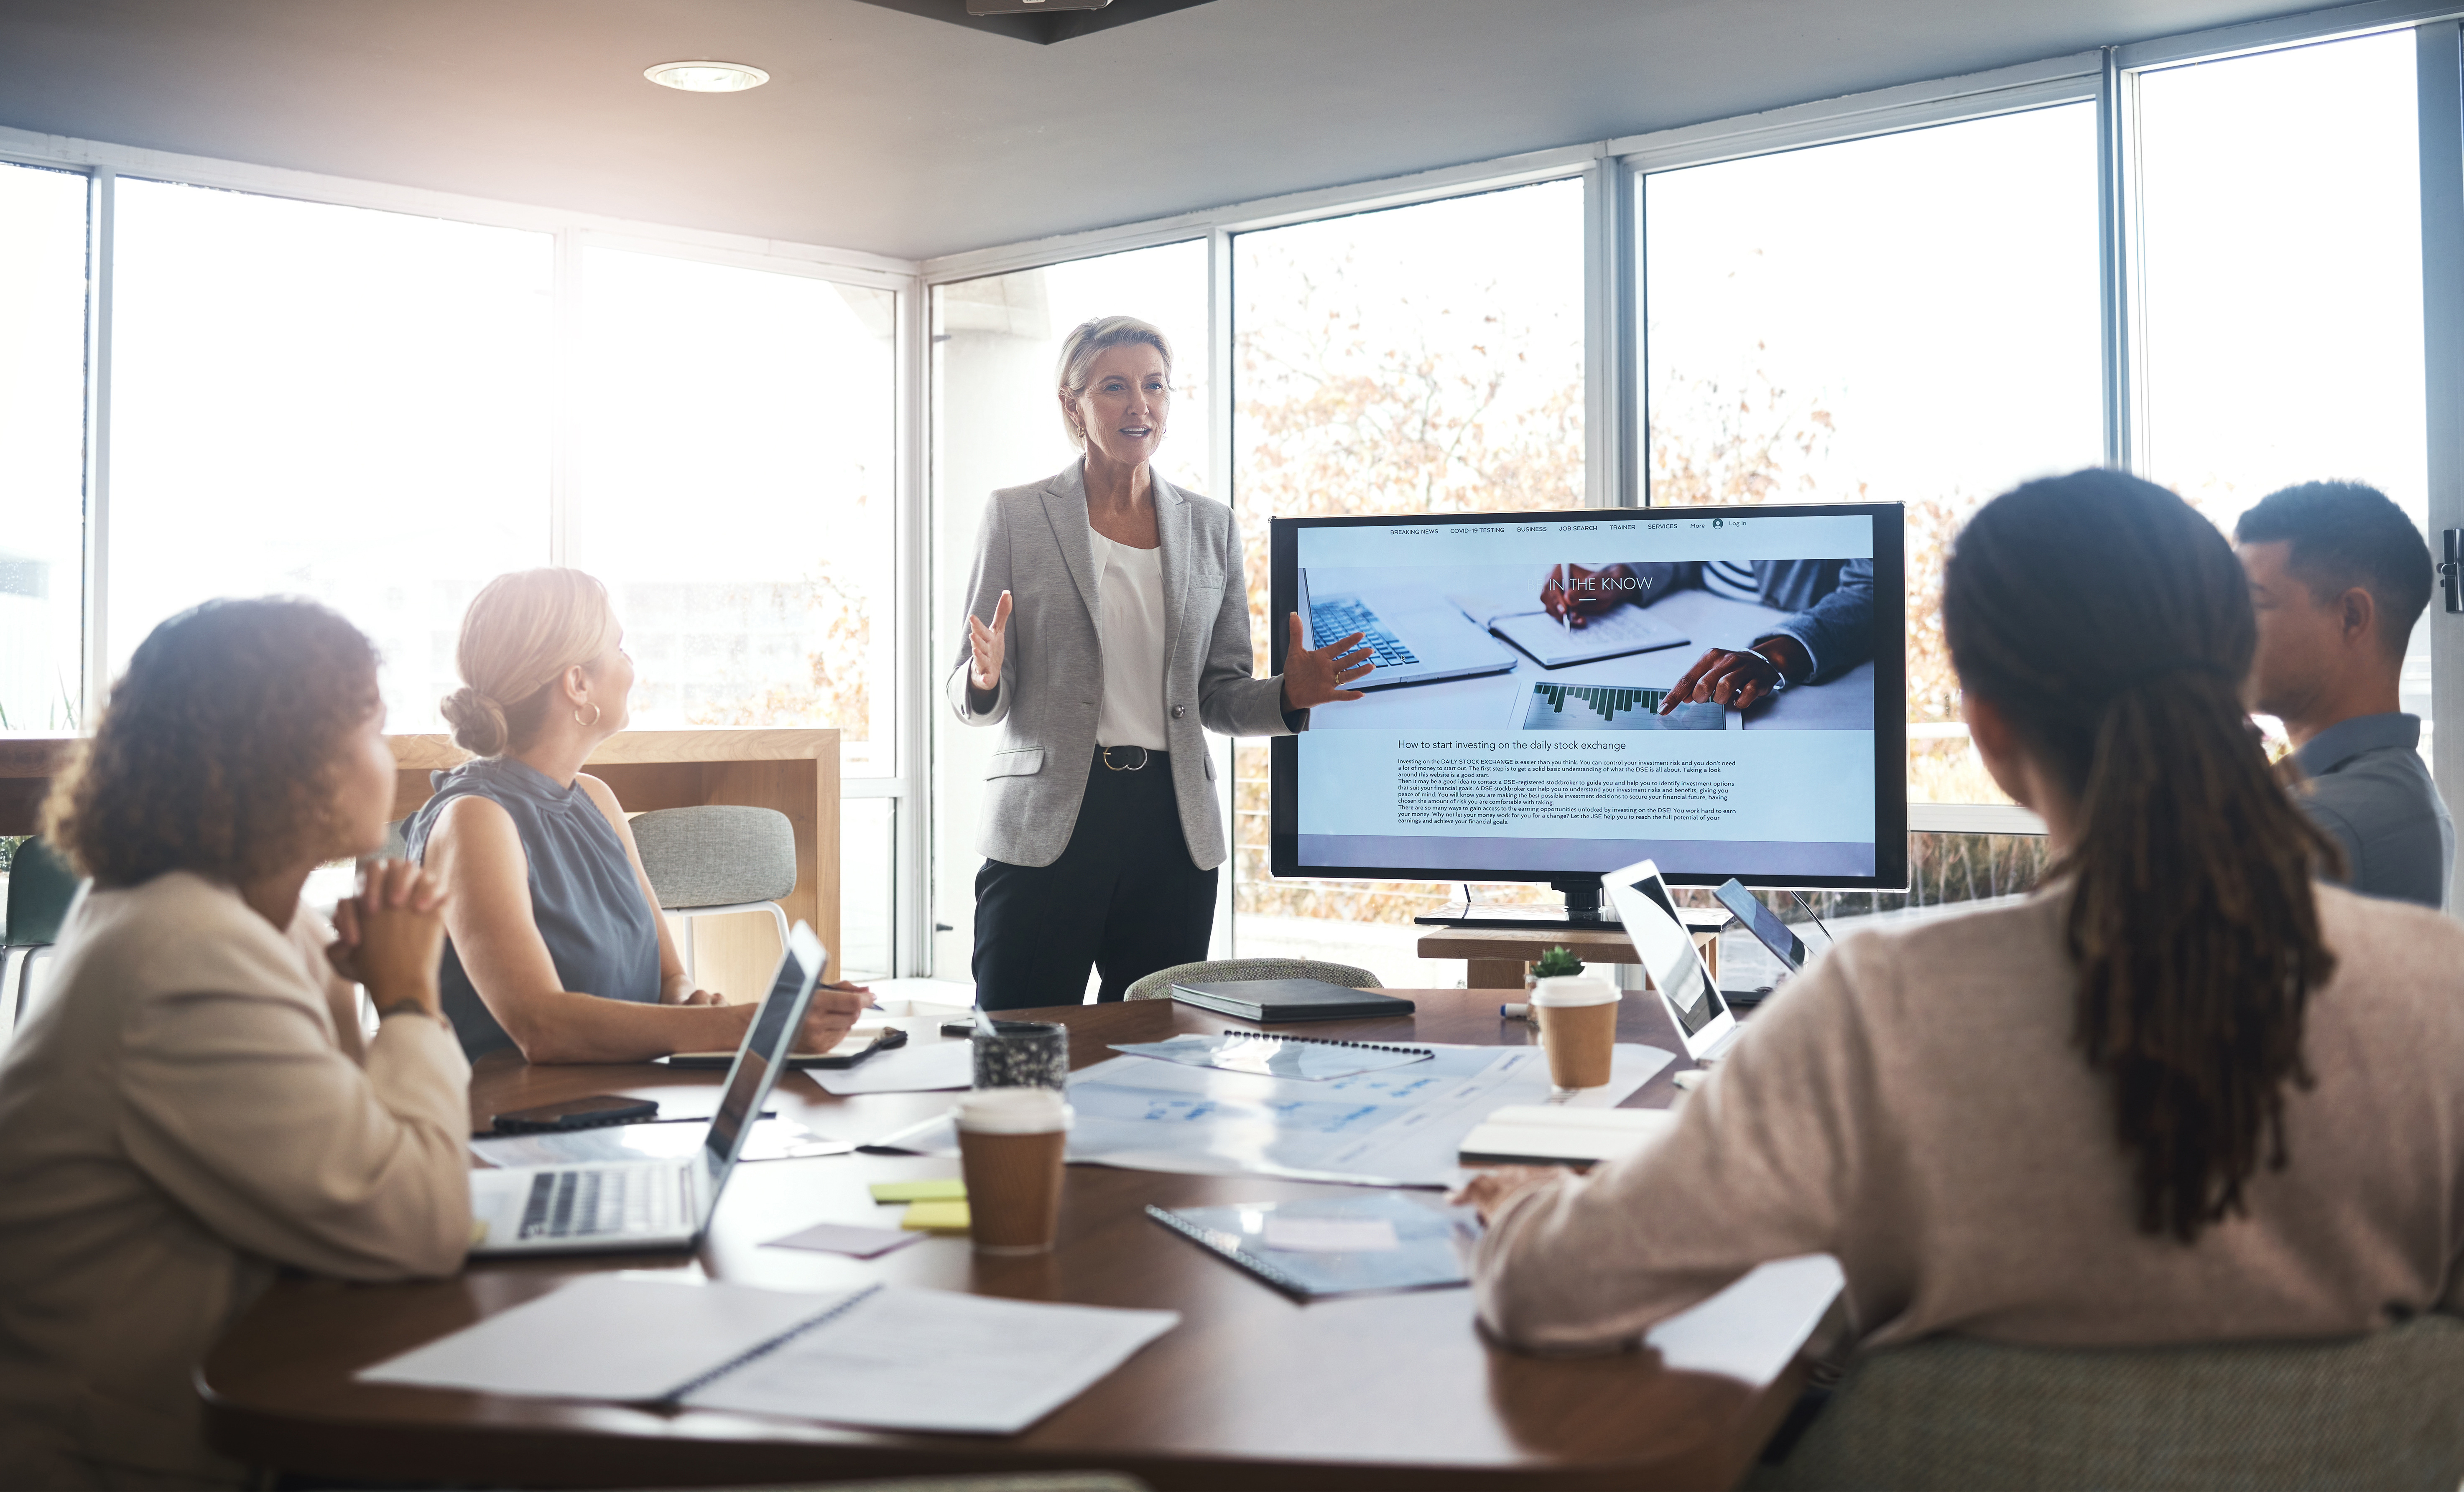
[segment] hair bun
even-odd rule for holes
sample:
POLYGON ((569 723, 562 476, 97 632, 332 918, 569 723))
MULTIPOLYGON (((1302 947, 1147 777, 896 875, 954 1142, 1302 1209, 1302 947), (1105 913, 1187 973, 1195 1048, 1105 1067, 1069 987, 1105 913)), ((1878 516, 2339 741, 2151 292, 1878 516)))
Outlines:
POLYGON ((495 700, 465 684, 440 701, 440 711, 452 729, 452 738, 457 745, 478 757, 495 757, 504 752, 509 740, 509 729, 503 708, 495 700))

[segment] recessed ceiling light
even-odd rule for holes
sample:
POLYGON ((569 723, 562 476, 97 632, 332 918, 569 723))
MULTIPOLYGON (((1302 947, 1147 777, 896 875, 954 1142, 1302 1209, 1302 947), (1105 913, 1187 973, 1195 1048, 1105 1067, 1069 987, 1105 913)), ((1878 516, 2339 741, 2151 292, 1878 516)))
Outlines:
POLYGON ((649 81, 679 90, 708 93, 724 93, 747 90, 766 83, 771 76, 761 69, 741 64, 705 60, 665 62, 646 69, 644 75, 649 81))

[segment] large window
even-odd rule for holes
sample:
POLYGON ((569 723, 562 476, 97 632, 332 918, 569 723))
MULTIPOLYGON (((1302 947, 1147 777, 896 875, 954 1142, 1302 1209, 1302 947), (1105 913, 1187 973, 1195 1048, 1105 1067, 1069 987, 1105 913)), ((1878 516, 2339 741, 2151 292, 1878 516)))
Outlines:
POLYGON ((641 675, 633 716, 642 727, 836 725, 843 731, 843 770, 854 776, 891 771, 895 299, 893 293, 810 277, 591 246, 582 252, 582 331, 565 522, 567 560, 609 583, 641 675))
MULTIPOLYGON (((1269 629, 1288 624, 1265 615, 1268 521, 1274 516, 1578 508, 1585 496, 1583 183, 1560 181, 1241 234, 1232 241, 1235 333, 1234 473, 1260 672, 1267 669, 1269 629)), ((1314 956, 1366 967, 1395 984, 1457 982, 1461 968, 1419 961, 1410 918, 1457 895, 1455 887, 1419 883, 1278 881, 1267 872, 1268 749, 1263 741, 1242 741, 1236 751, 1234 839, 1236 945, 1241 956, 1314 956)), ((1515 887, 1495 894, 1552 896, 1515 887)))
POLYGON ((68 732, 82 724, 83 425, 86 296, 87 182, 81 175, 0 164, 0 510, 8 518, 0 528, 0 732, 68 732))
POLYGON ((975 850, 984 771, 998 732, 960 725, 950 716, 941 689, 965 639, 966 586, 984 506, 996 490, 1043 480, 1079 459, 1064 431, 1056 398, 1056 367, 1063 338, 1080 322, 1108 315, 1132 315, 1157 326, 1174 345, 1174 407, 1156 466, 1168 481, 1208 493, 1207 245, 1199 239, 937 286, 933 292, 932 591, 928 654, 919 670, 933 730, 935 973, 942 978, 964 979, 971 959, 973 883, 982 859, 975 850))
POLYGON ((1652 504, 1895 500, 1907 505, 1909 796, 1915 801, 2005 801, 1969 748, 1939 616, 1940 571, 1952 536, 1974 507, 2019 481, 2102 463, 2095 106, 2080 103, 1646 176, 1640 187, 1648 496, 1652 504))
POLYGON ((495 573, 546 562, 549 552, 553 240, 547 234, 125 178, 118 183, 107 635, 113 674, 160 620, 208 598, 289 593, 327 602, 367 632, 381 648, 390 730, 440 729, 437 701, 454 687, 453 640, 468 598, 495 573))
MULTIPOLYGON (((2415 39, 2406 31, 2145 74, 2139 79, 2142 284, 2138 467, 2197 505, 2229 532, 2241 512, 2275 489, 2311 479, 2358 479, 2378 486, 2426 526, 2428 491, 2415 39)), ((2415 627, 2404 677, 2405 709, 2430 720, 2430 626, 2415 627)))

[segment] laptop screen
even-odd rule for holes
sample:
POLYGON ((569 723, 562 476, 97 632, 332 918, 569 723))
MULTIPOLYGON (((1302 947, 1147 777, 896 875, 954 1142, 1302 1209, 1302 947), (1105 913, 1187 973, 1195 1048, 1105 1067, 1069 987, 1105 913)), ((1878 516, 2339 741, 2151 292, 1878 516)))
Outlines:
POLYGON ((1631 889, 1640 893, 1640 902, 1621 902, 1619 911, 1628 914, 1626 929, 1654 981, 1666 996, 1686 1037, 1695 1036, 1727 1009, 1660 876, 1651 873, 1630 881, 1631 889))
POLYGON ((800 924, 792 934, 770 991, 757 1012, 726 1081, 717 1109, 706 1136, 703 1153, 709 1184, 703 1190, 704 1221, 716 1201, 721 1183, 742 1149, 750 1128, 788 1055, 826 957, 809 929, 800 924))

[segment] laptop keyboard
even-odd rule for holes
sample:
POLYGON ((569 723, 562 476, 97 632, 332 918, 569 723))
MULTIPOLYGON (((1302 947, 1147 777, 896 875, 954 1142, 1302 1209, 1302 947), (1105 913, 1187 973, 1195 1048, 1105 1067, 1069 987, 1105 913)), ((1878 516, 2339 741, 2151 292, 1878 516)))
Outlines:
POLYGON ((1322 647, 1356 632, 1363 633, 1363 645, 1372 650, 1374 664, 1384 669, 1419 663, 1418 657, 1387 629, 1373 610, 1354 599, 1313 603, 1311 609, 1312 628, 1322 647))
POLYGON ((685 1172, 678 1168, 638 1166, 536 1174, 525 1206, 518 1237, 561 1239, 671 1232, 680 1227, 685 1172))

